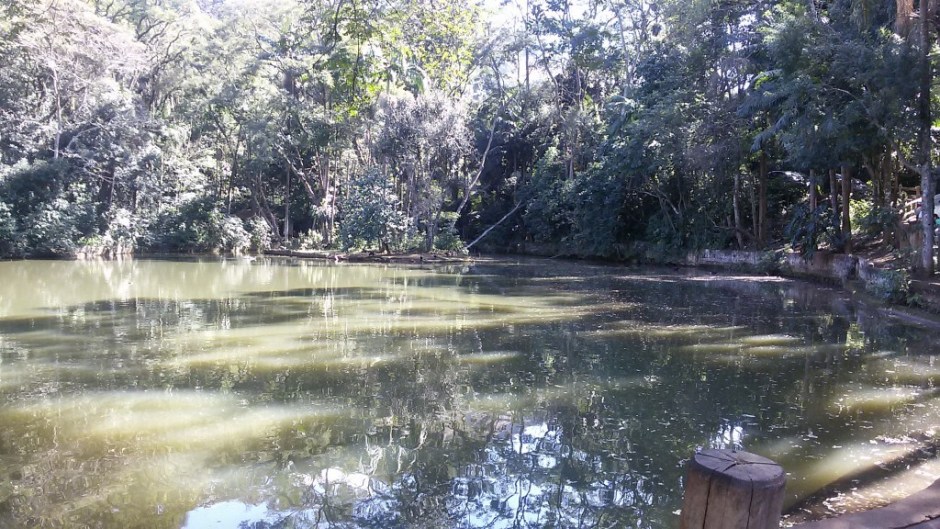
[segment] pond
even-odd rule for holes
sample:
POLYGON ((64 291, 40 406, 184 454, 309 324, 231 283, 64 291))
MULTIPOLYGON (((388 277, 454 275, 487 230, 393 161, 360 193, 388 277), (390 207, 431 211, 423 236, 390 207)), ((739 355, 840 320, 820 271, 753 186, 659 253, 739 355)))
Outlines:
POLYGON ((544 260, 486 261, 447 267, 393 267, 261 259, 251 260, 134 260, 118 262, 0 261, 0 527, 190 528, 429 527, 677 527, 686 459, 699 447, 739 447, 774 458, 789 472, 788 504, 792 510, 815 505, 826 487, 885 483, 932 460, 940 421, 937 333, 888 319, 877 309, 854 305, 840 290, 770 277, 714 275, 703 271, 640 269, 544 260))

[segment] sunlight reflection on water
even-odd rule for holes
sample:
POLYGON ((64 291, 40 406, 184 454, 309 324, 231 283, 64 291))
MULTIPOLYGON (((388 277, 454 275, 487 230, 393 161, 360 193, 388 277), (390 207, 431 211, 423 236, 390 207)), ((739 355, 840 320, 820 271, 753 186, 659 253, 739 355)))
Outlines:
POLYGON ((673 527, 681 500, 682 464, 696 447, 742 448, 775 458, 791 473, 787 504, 815 509, 811 494, 833 484, 896 479, 903 464, 931 473, 920 454, 940 432, 935 334, 886 320, 829 289, 787 280, 623 268, 551 261, 486 262, 447 268, 335 266, 299 261, 258 259, 253 261, 2 262, 0 275, 0 478, 0 527, 270 527, 289 523, 293 527, 510 527, 517 525, 572 527, 604 523, 643 528, 673 527))

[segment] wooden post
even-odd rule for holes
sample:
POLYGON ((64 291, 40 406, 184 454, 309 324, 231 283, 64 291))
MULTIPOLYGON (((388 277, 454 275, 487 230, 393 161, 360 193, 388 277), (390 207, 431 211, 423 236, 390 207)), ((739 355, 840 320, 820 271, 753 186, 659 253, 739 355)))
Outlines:
POLYGON ((785 475, 781 467, 769 459, 742 451, 708 449, 696 453, 689 464, 682 511, 680 518, 680 529, 778 529, 784 498, 785 475))

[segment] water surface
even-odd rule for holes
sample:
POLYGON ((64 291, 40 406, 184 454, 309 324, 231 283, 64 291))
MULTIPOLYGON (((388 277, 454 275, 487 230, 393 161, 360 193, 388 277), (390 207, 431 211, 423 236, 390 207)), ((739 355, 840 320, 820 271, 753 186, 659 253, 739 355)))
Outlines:
POLYGON ((778 279, 529 260, 433 268, 342 265, 262 259, 249 260, 84 262, 26 261, 0 263, 0 527, 190 528, 429 527, 676 527, 685 461, 699 447, 740 447, 776 459, 789 471, 788 504, 795 510, 819 506, 820 493, 893 480, 912 467, 928 482, 940 418, 936 332, 889 320, 875 310, 856 306, 835 289, 778 279))

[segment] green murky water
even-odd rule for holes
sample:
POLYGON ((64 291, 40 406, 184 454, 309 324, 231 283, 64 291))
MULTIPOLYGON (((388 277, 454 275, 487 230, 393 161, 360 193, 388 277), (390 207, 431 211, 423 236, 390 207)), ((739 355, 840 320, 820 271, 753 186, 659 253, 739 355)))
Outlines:
POLYGON ((427 527, 675 527, 681 499, 684 460, 698 447, 740 447, 775 458, 790 472, 789 503, 798 506, 827 483, 879 480, 930 456, 936 429, 940 431, 938 333, 901 324, 855 306, 838 291, 793 281, 539 261, 499 262, 431 269, 258 260, 254 261, 0 262, 0 527, 190 528, 427 527))

